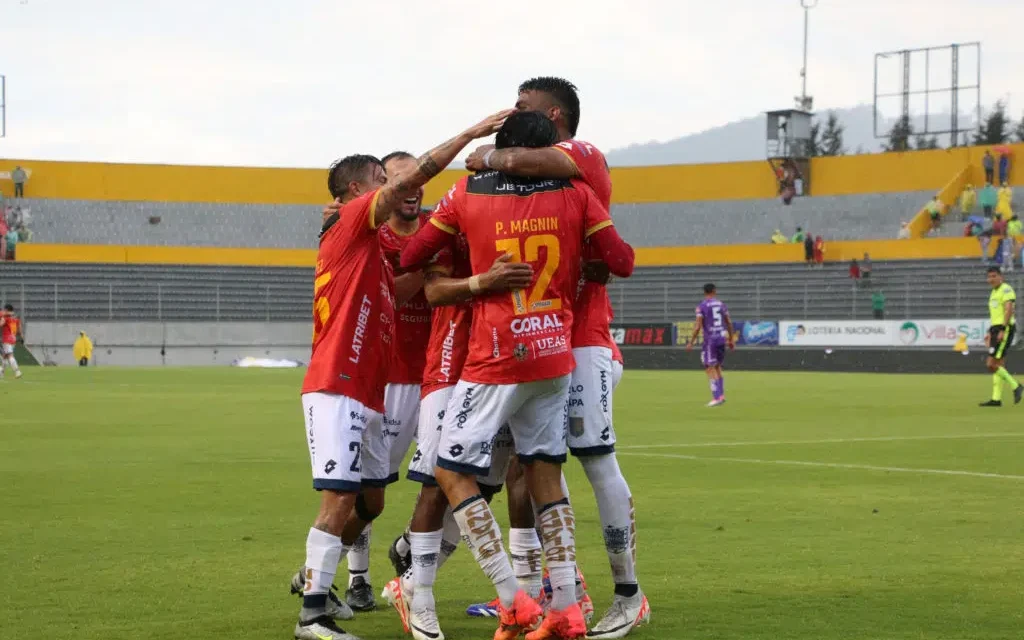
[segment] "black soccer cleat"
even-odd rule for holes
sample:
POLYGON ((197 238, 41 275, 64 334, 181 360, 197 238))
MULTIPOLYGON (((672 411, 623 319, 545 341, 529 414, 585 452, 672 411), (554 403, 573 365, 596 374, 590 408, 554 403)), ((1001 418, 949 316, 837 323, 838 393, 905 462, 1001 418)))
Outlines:
POLYGON ((1024 401, 1024 385, 1020 385, 1013 391, 1014 397, 1014 404, 1020 404, 1023 399, 1024 401))
POLYGON ((1003 402, 995 400, 990 400, 979 404, 980 407, 1001 407, 1003 402))
POLYGON ((375 610, 376 604, 371 585, 362 576, 358 576, 353 579, 351 586, 345 591, 345 599, 348 605, 355 611, 365 612, 375 610))
MULTIPOLYGON (((392 542, 388 554, 389 559, 392 564, 397 576, 403 576, 411 567, 411 552, 403 556, 398 552, 397 547, 398 541, 406 537, 405 532, 392 542)), ((1024 386, 1020 389, 1024 390, 1024 386)))

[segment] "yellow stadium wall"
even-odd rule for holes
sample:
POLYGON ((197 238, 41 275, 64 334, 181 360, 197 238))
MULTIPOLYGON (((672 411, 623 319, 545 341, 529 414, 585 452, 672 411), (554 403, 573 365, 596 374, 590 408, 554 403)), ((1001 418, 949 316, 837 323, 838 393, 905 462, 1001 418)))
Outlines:
MULTIPOLYGON (((29 244, 18 245, 18 261, 33 263, 112 263, 271 266, 312 267, 315 263, 316 249, 242 249, 191 247, 163 247, 88 245, 29 244)), ((802 262, 804 257, 802 244, 780 244, 636 248, 637 266, 654 266, 802 262)), ((826 244, 825 259, 830 262, 859 259, 868 252, 874 260, 981 257, 979 244, 974 238, 941 238, 918 240, 875 240, 832 242, 826 244)))
MULTIPOLYGON (((64 162, 25 160, 0 160, 0 171, 10 171, 18 164, 32 171, 25 192, 30 197, 72 199, 146 201, 319 205, 328 199, 325 169, 292 169, 64 162)), ((980 163, 985 147, 819 158, 811 160, 812 195, 821 196, 942 189, 961 169, 972 166, 970 180, 980 184, 982 173, 980 163)), ((613 200, 616 204, 764 198, 774 197, 777 191, 774 177, 766 161, 628 168, 613 168, 613 200)), ((436 202, 465 171, 451 170, 444 172, 427 186, 425 202, 436 202)), ((1024 162, 1024 144, 1012 145, 1015 161, 1011 166, 1011 185, 1024 184, 1024 169, 1016 165, 1024 162)), ((0 187, 9 195, 13 188, 6 180, 0 187)))

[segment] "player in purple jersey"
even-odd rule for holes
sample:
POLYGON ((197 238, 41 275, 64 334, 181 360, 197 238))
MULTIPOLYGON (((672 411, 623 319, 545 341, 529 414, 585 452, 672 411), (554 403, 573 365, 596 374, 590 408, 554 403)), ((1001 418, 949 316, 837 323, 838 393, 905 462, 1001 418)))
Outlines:
POLYGON ((708 283, 704 287, 705 299, 696 307, 696 320, 694 330, 687 344, 687 350, 692 349, 702 331, 704 335, 701 358, 708 377, 713 399, 707 406, 711 407, 719 406, 725 402, 724 381, 722 374, 722 364, 725 358, 726 350, 734 348, 734 328, 726 305, 716 298, 716 285, 708 283))

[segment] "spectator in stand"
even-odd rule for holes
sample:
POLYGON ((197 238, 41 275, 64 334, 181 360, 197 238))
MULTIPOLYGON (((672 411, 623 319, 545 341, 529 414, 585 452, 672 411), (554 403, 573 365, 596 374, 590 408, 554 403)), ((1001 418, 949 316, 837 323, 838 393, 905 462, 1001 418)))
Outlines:
POLYGON ((853 259, 851 262, 849 269, 849 277, 853 280, 855 284, 859 284, 862 276, 861 270, 857 260, 853 259))
POLYGON ((19 166, 17 166, 11 174, 11 178, 14 185, 14 198, 24 198, 24 186, 27 179, 27 173, 19 166))
POLYGON ((8 226, 4 212, 0 209, 0 261, 6 260, 7 250, 6 239, 8 230, 8 226))
POLYGON ((19 234, 16 229, 9 227, 6 234, 7 253, 6 260, 16 260, 16 248, 19 242, 19 234))
POLYGON ((994 232, 992 228, 981 231, 978 235, 978 239, 981 251, 981 257, 982 263, 987 263, 989 257, 988 252, 989 248, 994 232))
POLYGON ((784 244, 788 243, 788 240, 784 234, 782 234, 780 230, 776 229, 771 238, 772 244, 784 244))
POLYGON ((814 262, 814 248, 815 244, 813 236, 811 234, 807 233, 804 238, 803 242, 804 246, 805 260, 808 267, 813 266, 814 262))
POLYGON ((941 199, 939 194, 935 194, 937 195, 927 204, 925 208, 929 215, 932 225, 932 229, 934 230, 938 229, 941 223, 941 219, 944 209, 944 204, 941 199))
POLYGON ((862 278, 866 280, 870 279, 872 272, 872 263, 869 255, 866 251, 860 264, 862 278))
POLYGON ((994 166, 995 162, 990 150, 986 150, 982 160, 982 164, 985 174, 986 183, 994 183, 994 166))
POLYGON ((999 176, 999 182, 1003 184, 1007 183, 1009 179, 1010 161, 1009 154, 1004 151, 999 158, 998 170, 999 176))
POLYGON ((906 221, 902 221, 901 224, 897 239, 911 239, 911 234, 909 225, 906 221))
POLYGON ((997 217, 993 222, 992 227, 993 235, 995 236, 1002 237, 1006 235, 1008 220, 1001 217, 997 217))
POLYGON ((1009 261, 1012 269, 1013 262, 1021 246, 1021 237, 1024 232, 1024 222, 1021 221, 1018 215, 1014 213, 1011 217, 1007 224, 1007 242, 1010 253, 1009 261))
POLYGON ((976 216, 973 216, 968 219, 967 223, 964 228, 964 237, 977 237, 983 232, 983 219, 976 216))
POLYGON ((822 236, 818 235, 814 240, 813 249, 814 261, 817 266, 822 267, 824 260, 825 245, 822 236))
POLYGON ((880 320, 884 319, 884 316, 886 300, 884 293, 880 290, 876 290, 872 295, 872 309, 874 318, 880 320))
POLYGON ((961 221, 966 221, 972 214, 977 202, 977 193, 972 184, 967 184, 960 198, 961 221))
POLYGON ((796 233, 792 236, 791 241, 793 243, 804 243, 806 236, 802 228, 798 226, 796 229, 796 233))
POLYGON ((1008 184, 1004 182, 998 191, 997 198, 997 203, 995 211, 997 216, 1008 221, 1012 214, 1012 203, 1013 193, 1012 189, 1008 184))
POLYGON ((979 202, 986 218, 992 218, 998 201, 998 193, 991 182, 987 182, 985 188, 984 186, 979 195, 979 202))

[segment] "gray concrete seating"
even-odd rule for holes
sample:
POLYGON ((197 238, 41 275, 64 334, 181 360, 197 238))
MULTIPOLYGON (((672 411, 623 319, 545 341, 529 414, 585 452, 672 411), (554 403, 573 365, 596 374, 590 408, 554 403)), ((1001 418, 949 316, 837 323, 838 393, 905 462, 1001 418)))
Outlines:
MULTIPOLYGON (((633 278, 613 281, 608 288, 618 322, 650 322, 690 320, 706 282, 714 282, 736 320, 858 319, 871 317, 871 292, 880 288, 887 296, 887 317, 926 319, 985 317, 988 291, 981 262, 969 260, 875 262, 871 280, 857 285, 849 280, 847 265, 831 264, 821 269, 792 264, 638 268, 633 278)), ((283 320, 305 321, 311 318, 313 269, 209 266, 36 264, 0 263, 0 302, 11 302, 27 320, 283 320)), ((1018 276, 1009 276, 1010 284, 1019 288, 1024 284, 1018 276)))

